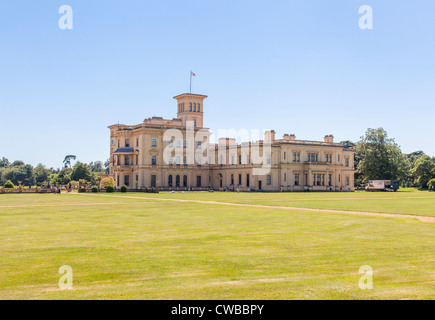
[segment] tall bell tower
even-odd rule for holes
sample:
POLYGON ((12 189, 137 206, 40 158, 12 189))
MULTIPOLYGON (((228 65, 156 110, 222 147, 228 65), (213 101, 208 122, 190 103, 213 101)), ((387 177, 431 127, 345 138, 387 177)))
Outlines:
POLYGON ((189 93, 185 93, 174 97, 177 101, 177 118, 182 120, 182 125, 185 126, 187 121, 193 121, 196 128, 203 128, 203 123, 204 105, 203 101, 208 97, 203 95, 189 93))

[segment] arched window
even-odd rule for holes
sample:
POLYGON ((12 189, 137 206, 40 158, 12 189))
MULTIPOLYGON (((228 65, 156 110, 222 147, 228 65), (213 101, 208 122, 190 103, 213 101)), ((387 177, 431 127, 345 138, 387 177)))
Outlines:
POLYGON ((190 103, 189 106, 189 110, 191 113, 192 109, 192 103, 190 103))
POLYGON ((176 177, 176 187, 180 187, 180 177, 178 174, 176 177))
POLYGON ((194 103, 193 106, 193 112, 196 112, 196 103, 194 103))
POLYGON ((187 175, 184 175, 183 180, 183 187, 187 187, 188 184, 187 175))
POLYGON ((173 181, 173 176, 171 175, 169 175, 168 180, 168 186, 171 187, 172 187, 173 181))
POLYGON ((197 107, 197 112, 200 112, 200 104, 198 104, 197 107))

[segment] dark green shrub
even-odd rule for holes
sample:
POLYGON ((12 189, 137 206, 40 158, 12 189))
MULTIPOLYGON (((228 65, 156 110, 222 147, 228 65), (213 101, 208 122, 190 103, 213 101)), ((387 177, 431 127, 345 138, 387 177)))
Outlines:
POLYGON ((99 190, 98 187, 94 186, 92 188, 92 192, 94 193, 98 193, 99 190))
POLYGON ((9 180, 5 183, 4 188, 8 188, 9 189, 15 188, 14 184, 9 180))
POLYGON ((106 186, 106 192, 111 193, 115 192, 114 191, 114 187, 109 185, 110 186, 106 186))
POLYGON ((121 192, 125 193, 126 191, 127 193, 128 187, 125 185, 123 185, 121 188, 121 192))

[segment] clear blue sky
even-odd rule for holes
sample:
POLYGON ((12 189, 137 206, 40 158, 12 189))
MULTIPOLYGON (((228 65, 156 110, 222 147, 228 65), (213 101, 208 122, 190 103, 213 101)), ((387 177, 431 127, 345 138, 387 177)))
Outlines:
POLYGON ((219 128, 276 129, 278 136, 293 132, 299 139, 322 140, 325 134, 334 134, 337 140, 358 140, 368 128, 384 127, 406 153, 420 149, 435 157, 434 129, 435 109, 435 2, 431 0, 408 1, 398 0, 343 0, 339 1, 309 0, 292 1, 220 0, 125 1, 93 0, 16 0, 0 2, 0 101, 1 123, 0 154, 12 160, 20 159, 34 165, 41 162, 51 167, 60 167, 65 154, 75 154, 84 162, 108 159, 109 133, 107 126, 115 123, 136 124, 151 116, 176 117, 175 95, 188 91, 190 70, 195 71, 194 92, 208 95, 205 106, 205 125, 216 132, 219 128), (59 6, 69 4, 74 9, 74 30, 58 29, 59 6), (359 6, 369 4, 374 9, 374 30, 359 30, 359 6))

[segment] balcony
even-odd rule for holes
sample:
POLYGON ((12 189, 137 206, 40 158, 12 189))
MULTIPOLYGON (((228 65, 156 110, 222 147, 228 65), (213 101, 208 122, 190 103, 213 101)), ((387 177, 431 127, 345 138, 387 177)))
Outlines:
POLYGON ((315 161, 307 160, 309 161, 305 161, 302 163, 309 165, 330 165, 334 164, 332 162, 320 161, 315 161))
POLYGON ((136 168, 138 166, 134 165, 114 165, 112 168, 115 170, 132 170, 136 168))

